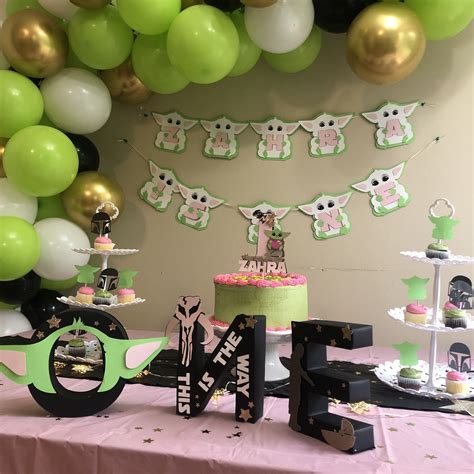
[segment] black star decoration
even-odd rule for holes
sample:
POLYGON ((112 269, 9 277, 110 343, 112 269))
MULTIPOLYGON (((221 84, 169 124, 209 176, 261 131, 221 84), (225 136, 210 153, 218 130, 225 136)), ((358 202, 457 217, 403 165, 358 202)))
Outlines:
POLYGON ((274 420, 271 419, 273 418, 268 417, 264 418, 264 422, 265 421, 269 422, 274 420))
POLYGON ((151 438, 145 438, 147 439, 143 439, 143 443, 147 444, 151 444, 154 440, 151 438))
POLYGON ((242 433, 243 432, 235 432, 237 433, 233 433, 232 436, 233 437, 241 437, 242 433))
POLYGON ((156 432, 160 432, 164 430, 160 428, 159 428, 154 428, 153 431, 156 432))
POLYGON ((202 433, 204 434, 208 434, 212 431, 206 429, 205 430, 201 430, 202 433))
POLYGON ((191 416, 190 415, 186 415, 183 417, 186 421, 187 420, 191 419, 191 416))
POLYGON ((141 430, 144 428, 140 426, 137 426, 133 428, 136 430, 141 430))

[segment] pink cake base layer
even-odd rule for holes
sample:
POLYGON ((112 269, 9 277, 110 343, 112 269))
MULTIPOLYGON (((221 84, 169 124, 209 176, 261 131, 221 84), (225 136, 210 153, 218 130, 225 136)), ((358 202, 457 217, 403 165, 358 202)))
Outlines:
MULTIPOLYGON (((219 321, 214 318, 214 316, 209 317, 209 319, 212 325, 227 329, 230 325, 226 323, 219 321)), ((285 327, 280 327, 267 327, 266 330, 275 332, 282 331, 287 331, 291 329, 291 326, 285 327)), ((309 316, 308 319, 310 319, 309 316)))

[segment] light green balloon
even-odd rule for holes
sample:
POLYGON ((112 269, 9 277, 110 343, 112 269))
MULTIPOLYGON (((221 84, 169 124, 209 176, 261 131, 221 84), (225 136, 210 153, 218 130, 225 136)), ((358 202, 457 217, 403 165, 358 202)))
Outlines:
POLYGON ((116 8, 111 5, 100 9, 79 9, 70 20, 68 31, 70 46, 81 62, 94 69, 111 69, 123 63, 129 55, 133 44, 133 32, 125 23, 120 16, 116 8))
POLYGON ((26 221, 17 217, 1 216, 0 219, 0 281, 10 281, 21 277, 33 269, 40 257, 40 239, 33 226, 26 221))
POLYGON ((134 71, 138 78, 150 89, 155 92, 163 94, 168 94, 177 92, 183 89, 191 82, 183 76, 170 62, 167 52, 167 34, 153 35, 139 35, 136 39, 132 51, 132 62, 134 71))
POLYGON ((62 132, 51 127, 38 125, 23 129, 16 133, 7 143, 4 154, 3 163, 6 176, 13 185, 26 194, 41 197, 53 196, 60 193, 72 184, 77 174, 79 161, 76 149, 70 139, 62 132))
POLYGON ((66 59, 65 68, 75 68, 84 69, 96 74, 97 72, 96 70, 88 66, 81 61, 77 56, 72 49, 73 48, 69 48, 67 57, 66 59))
POLYGON ((231 18, 237 30, 239 37, 239 54, 235 65, 229 74, 229 76, 240 76, 250 71, 256 64, 261 56, 262 50, 253 42, 248 34, 245 26, 244 15, 241 11, 237 10, 231 14, 231 18))
POLYGON ((149 35, 156 35, 166 32, 174 19, 179 13, 181 9, 181 0, 117 0, 117 6, 118 10, 125 23, 138 32, 149 35))
POLYGON ((37 222, 46 218, 55 217, 60 218, 69 219, 62 202, 61 195, 54 195, 56 196, 44 197, 38 197, 38 210, 36 218, 36 222, 37 222))
POLYGON ((318 27, 314 26, 310 34, 303 44, 296 49, 287 53, 277 54, 264 51, 263 56, 267 63, 274 69, 281 72, 290 73, 295 73, 303 70, 307 68, 312 64, 319 54, 321 47, 321 31, 318 27))
POLYGON ((229 74, 235 65, 239 54, 239 36, 231 19, 224 13, 216 8, 206 5, 195 5, 182 11, 173 22, 168 32, 167 43, 168 55, 172 64, 187 78, 192 82, 203 84, 213 83, 223 78, 229 74))
POLYGON ((458 34, 468 26, 474 14, 474 0, 405 0, 405 4, 417 13, 422 23, 427 40, 440 40, 450 38, 458 34))
POLYGON ((6 70, 0 70, 0 137, 9 138, 18 131, 29 126, 38 124, 42 117, 44 107, 42 95, 39 90, 32 81, 17 72, 6 70))
POLYGON ((7 0, 5 7, 5 13, 7 17, 18 11, 26 9, 30 9, 39 10, 46 12, 36 0, 7 0))
POLYGON ((69 279, 63 280, 49 280, 41 277, 41 288, 59 291, 59 290, 63 290, 72 288, 77 282, 77 275, 69 279))
POLYGON ((13 304, 13 305, 5 303, 1 301, 0 302, 0 310, 3 309, 14 309, 18 307, 20 305, 16 304, 13 304))

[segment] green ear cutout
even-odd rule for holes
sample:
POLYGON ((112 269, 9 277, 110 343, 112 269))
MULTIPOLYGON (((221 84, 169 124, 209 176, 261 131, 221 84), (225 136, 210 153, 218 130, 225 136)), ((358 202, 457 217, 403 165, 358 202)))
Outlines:
POLYGON ((419 360, 417 355, 417 351, 422 347, 420 345, 407 342, 405 342, 398 344, 394 344, 393 347, 399 351, 400 355, 400 364, 403 366, 416 366, 419 360))
POLYGON ((431 222, 435 225, 435 227, 432 233, 432 237, 439 240, 451 240, 454 235, 454 226, 460 223, 460 221, 448 216, 434 217, 430 215, 429 218, 431 222))

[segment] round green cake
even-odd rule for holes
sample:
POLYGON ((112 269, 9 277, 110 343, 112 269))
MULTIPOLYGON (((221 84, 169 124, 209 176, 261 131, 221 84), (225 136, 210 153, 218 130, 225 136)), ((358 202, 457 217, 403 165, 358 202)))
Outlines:
POLYGON ((289 329, 292 321, 303 321, 308 319, 308 302, 306 278, 300 275, 292 274, 281 274, 236 273, 232 274, 219 275, 214 278, 215 290, 215 309, 214 318, 217 324, 229 325, 238 314, 255 315, 266 315, 266 326, 268 330, 282 330, 289 329))

